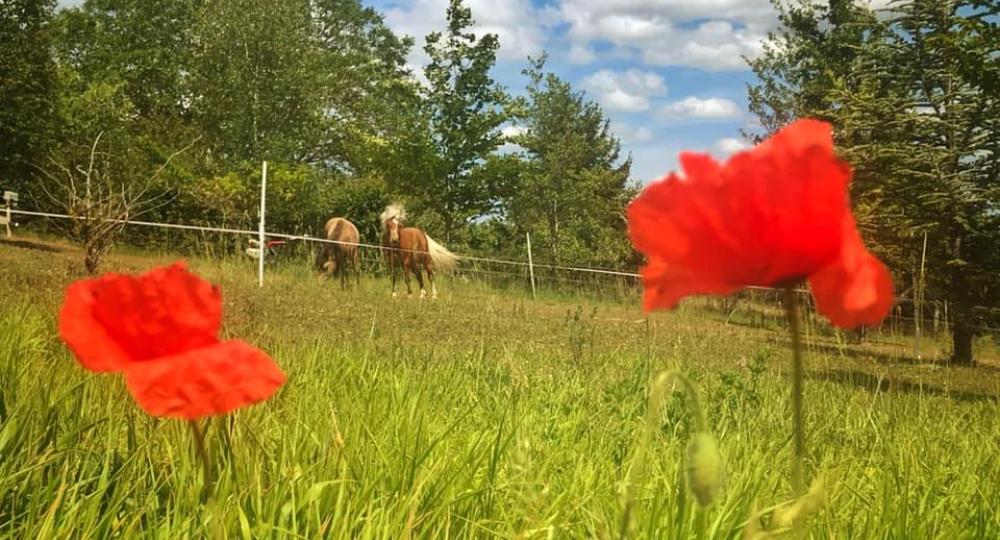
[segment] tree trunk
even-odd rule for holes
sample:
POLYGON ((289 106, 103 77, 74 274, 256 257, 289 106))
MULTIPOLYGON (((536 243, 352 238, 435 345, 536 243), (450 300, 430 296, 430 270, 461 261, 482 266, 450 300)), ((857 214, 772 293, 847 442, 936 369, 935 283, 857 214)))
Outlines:
POLYGON ((953 346, 953 353, 950 361, 955 364, 969 366, 974 365, 973 348, 973 344, 974 330, 972 324, 972 314, 971 309, 967 309, 969 303, 964 302, 956 304, 955 315, 955 321, 952 328, 953 346))
POLYGON ((85 247, 85 251, 84 264, 86 272, 90 275, 96 275, 99 269, 102 255, 101 251, 98 247, 88 244, 85 247))
MULTIPOLYGON (((954 364, 970 366, 974 364, 973 349, 973 339, 974 335, 972 306, 970 288, 965 272, 965 268, 961 265, 953 265, 951 272, 951 294, 954 299, 954 307, 953 312, 954 322, 952 326, 953 352, 950 361, 954 364)), ((957 260, 961 260, 962 240, 960 236, 954 241, 952 257, 957 260)))

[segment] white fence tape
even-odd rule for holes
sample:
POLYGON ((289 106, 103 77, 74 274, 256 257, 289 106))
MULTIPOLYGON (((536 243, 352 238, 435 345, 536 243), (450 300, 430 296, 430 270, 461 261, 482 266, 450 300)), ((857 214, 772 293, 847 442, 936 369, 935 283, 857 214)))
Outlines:
MULTIPOLYGON (((460 260, 521 267, 531 267, 543 269, 632 278, 637 279, 642 278, 639 273, 634 272, 582 267, 535 263, 505 259, 497 259, 465 255, 458 255, 460 260)), ((136 220, 112 220, 130 225, 194 231, 244 235, 255 238, 260 232, 255 230, 155 222, 136 220)), ((338 241, 304 235, 266 232, 266 237, 330 244, 349 245, 382 251, 404 251, 397 248, 386 247, 379 245, 338 241)), ((86 219, 63 214, 22 210, 10 210, 10 214, 61 219, 86 219)), ((780 289, 767 287, 749 286, 745 289, 764 291, 780 292, 780 289)), ((913 302, 913 298, 897 297, 895 303, 906 303, 913 302)), ((798 289, 798 293, 808 293, 806 289, 798 289)), ((995 309, 976 307, 989 312, 995 309)))

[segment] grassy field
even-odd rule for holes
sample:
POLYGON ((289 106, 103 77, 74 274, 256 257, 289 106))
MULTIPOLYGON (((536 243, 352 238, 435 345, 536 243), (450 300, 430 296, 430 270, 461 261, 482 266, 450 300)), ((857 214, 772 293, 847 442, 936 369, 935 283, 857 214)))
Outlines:
MULTIPOLYGON (((356 291, 318 283, 306 268, 287 266, 269 274, 267 287, 258 290, 249 260, 190 260, 191 267, 222 286, 226 309, 224 334, 249 340, 271 353, 290 379, 272 400, 210 423, 208 440, 219 478, 215 498, 200 504, 201 473, 186 424, 149 418, 134 405, 119 377, 92 375, 79 367, 56 336, 54 319, 65 285, 79 276, 79 254, 66 247, 52 251, 0 242, 0 538, 606 538, 618 536, 622 519, 621 491, 648 413, 657 415, 645 473, 639 480, 630 535, 642 538, 738 538, 751 511, 789 501, 790 428, 787 337, 781 324, 759 324, 748 314, 726 319, 706 302, 691 302, 676 312, 642 316, 636 297, 619 301, 543 293, 539 299, 473 282, 443 280, 437 302, 388 298, 386 280, 366 277, 356 291), (661 406, 646 410, 650 379, 664 369, 680 369, 697 383, 726 464, 727 482, 721 498, 704 514, 683 486, 682 455, 693 425, 681 392, 669 392, 661 406)), ((876 333, 860 347, 816 324, 810 326, 806 362, 807 475, 827 478, 827 503, 807 526, 812 538, 1000 538, 1000 371, 992 367, 954 368, 908 360, 909 341, 876 333)), ((108 269, 137 271, 172 258, 121 250, 108 260, 108 269)), ((976 350, 986 361, 997 361, 997 346, 984 339, 976 350)), ((945 343, 926 344, 930 356, 941 356, 945 343)))

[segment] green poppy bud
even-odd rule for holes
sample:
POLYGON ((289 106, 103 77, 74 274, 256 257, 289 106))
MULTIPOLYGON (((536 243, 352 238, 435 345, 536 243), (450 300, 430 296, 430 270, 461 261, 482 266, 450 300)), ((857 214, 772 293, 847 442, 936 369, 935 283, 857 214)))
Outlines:
POLYGON ((692 438, 687 447, 687 478, 689 486, 700 506, 704 508, 712 504, 717 497, 722 488, 723 480, 723 462, 716 442, 712 435, 706 432, 698 432, 692 438))

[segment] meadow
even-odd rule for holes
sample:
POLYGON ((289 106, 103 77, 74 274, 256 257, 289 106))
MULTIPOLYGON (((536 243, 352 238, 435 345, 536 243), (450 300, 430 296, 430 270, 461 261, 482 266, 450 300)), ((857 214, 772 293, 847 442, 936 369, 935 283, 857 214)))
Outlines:
MULTIPOLYGON (((638 295, 541 291, 535 300, 520 287, 501 288, 475 279, 443 278, 439 300, 390 299, 387 279, 368 276, 346 293, 332 282, 321 284, 304 264, 285 264, 269 272, 266 287, 258 289, 250 260, 189 257, 190 267, 222 287, 225 305, 224 334, 252 342, 270 353, 290 377, 272 400, 211 421, 206 435, 218 477, 213 499, 200 503, 201 471, 186 424, 149 417, 134 405, 120 378, 82 370, 56 336, 55 319, 65 285, 81 276, 79 253, 69 246, 0 243, 0 538, 613 538, 624 532, 635 538, 739 538, 751 513, 790 501, 789 340, 783 323, 750 315, 753 304, 729 318, 711 301, 691 301, 675 312, 642 315, 638 295), (727 470, 723 495, 706 511, 700 510, 683 482, 683 453, 694 424, 680 391, 668 392, 661 403, 648 406, 649 382, 661 371, 674 369, 684 372, 698 387, 727 470), (644 473, 637 478, 634 507, 624 528, 622 490, 648 416, 654 414, 644 473)), ((892 332, 870 334, 861 345, 813 321, 807 334, 805 400, 809 477, 826 478, 826 504, 807 524, 808 538, 1000 539, 1000 374, 996 343, 986 337, 977 344, 982 366, 960 369, 910 358, 909 340, 892 332)), ((107 270, 136 271, 171 261, 174 255, 123 249, 108 257, 107 270)), ((926 340, 927 357, 940 358, 948 347, 943 337, 926 340)))

